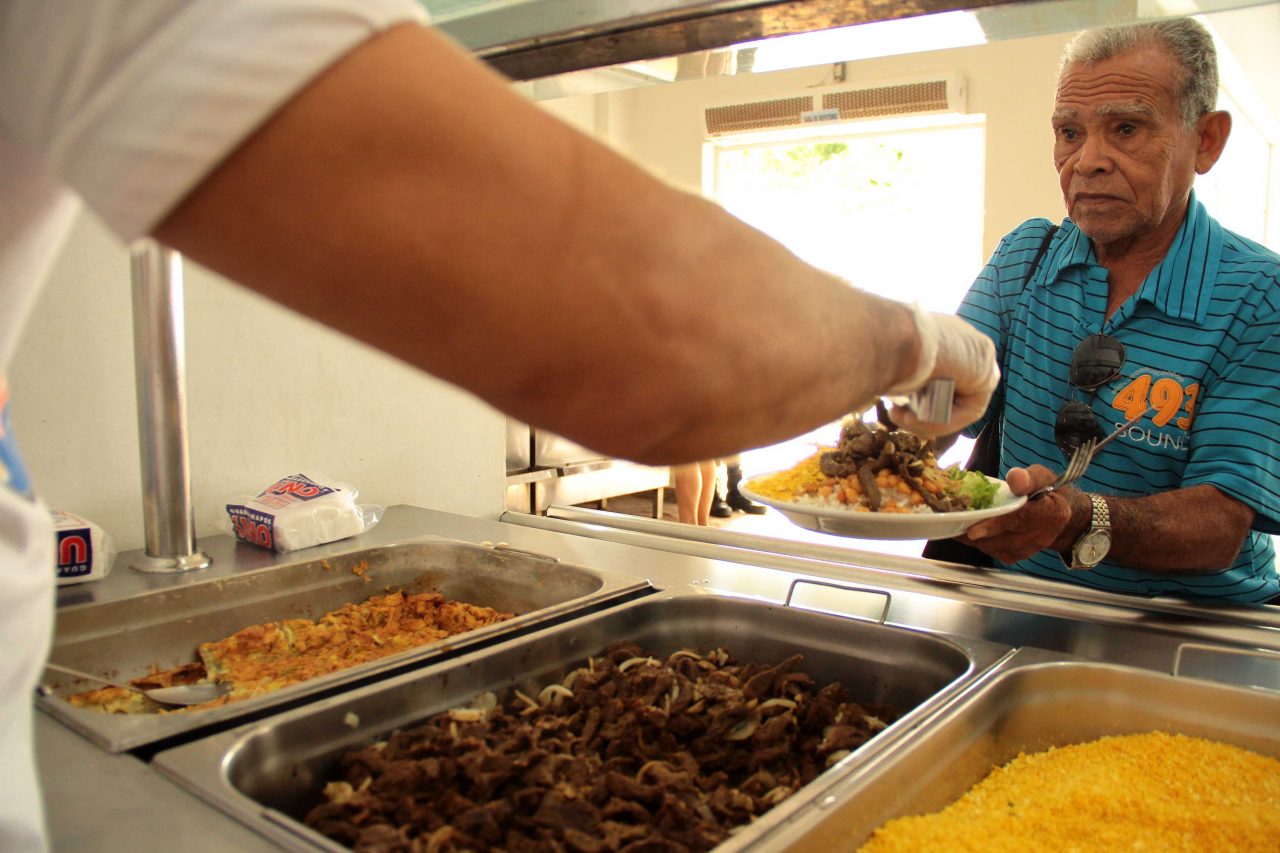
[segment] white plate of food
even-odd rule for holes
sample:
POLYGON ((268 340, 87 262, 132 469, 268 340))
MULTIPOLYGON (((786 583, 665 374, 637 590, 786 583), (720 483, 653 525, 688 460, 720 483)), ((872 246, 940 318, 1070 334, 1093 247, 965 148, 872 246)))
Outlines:
POLYGON ((864 511, 848 508, 833 508, 815 504, 780 500, 754 492, 748 483, 740 484, 739 488, 742 494, 752 500, 776 509, 798 526, 807 529, 841 536, 880 540, 941 539, 958 536, 979 521, 1013 512, 1026 503, 1026 496, 1014 496, 1002 480, 987 478, 998 487, 992 505, 984 509, 943 512, 928 511, 897 513, 864 511))
POLYGON ((1013 512, 1026 503, 1026 497, 1013 495, 1003 481, 974 472, 939 467, 931 442, 905 430, 848 418, 834 447, 819 447, 815 453, 786 470, 752 477, 738 487, 746 498, 779 510, 792 522, 806 529, 850 537, 885 540, 942 539, 957 536, 979 521, 1013 512))

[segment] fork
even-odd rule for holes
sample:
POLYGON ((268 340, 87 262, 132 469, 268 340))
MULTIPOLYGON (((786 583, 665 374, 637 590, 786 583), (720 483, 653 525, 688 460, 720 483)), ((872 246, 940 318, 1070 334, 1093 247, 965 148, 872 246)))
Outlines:
POLYGON ((1089 439, 1078 446, 1072 455, 1065 469, 1055 481, 1035 491, 1028 496, 1028 501, 1044 496, 1068 485, 1083 475, 1091 462, 1095 449, 1096 439, 1089 439))
POLYGON ((1145 409, 1142 413, 1130 419, 1100 441, 1093 439, 1088 440, 1077 447, 1062 474, 1052 483, 1035 491, 1028 496, 1029 501, 1048 494, 1069 485, 1083 475, 1096 454, 1104 446, 1139 421, 1149 411, 1145 409))

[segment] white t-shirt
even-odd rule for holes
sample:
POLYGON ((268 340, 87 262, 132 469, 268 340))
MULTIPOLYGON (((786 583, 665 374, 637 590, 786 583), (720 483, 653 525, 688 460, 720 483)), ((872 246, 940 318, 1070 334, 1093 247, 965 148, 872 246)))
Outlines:
MULTIPOLYGON (((82 201, 125 242, 145 235, 221 161, 294 94, 328 66, 375 33, 405 21, 426 21, 423 7, 413 0, 4 0, 0 5, 0 408, 4 399, 4 376, 25 320, 82 201)), ((54 578, 52 522, 45 508, 30 495, 16 459, 16 441, 0 420, 0 694, 0 851, 42 850, 45 842, 32 749, 31 699, 52 632, 54 578)))

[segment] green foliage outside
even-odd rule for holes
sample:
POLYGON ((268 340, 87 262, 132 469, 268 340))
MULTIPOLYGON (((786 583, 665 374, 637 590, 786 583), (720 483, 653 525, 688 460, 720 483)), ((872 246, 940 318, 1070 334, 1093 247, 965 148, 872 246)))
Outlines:
MULTIPOLYGON (((878 207, 885 193, 906 178, 910 167, 901 148, 880 142, 854 140, 850 142, 819 142, 794 145, 745 148, 723 154, 720 164, 722 178, 727 175, 734 196, 751 198, 753 209, 770 208, 790 207, 789 201, 802 197, 808 201, 812 212, 827 215, 864 214, 878 207), (776 198, 780 204, 776 206, 763 201, 771 197, 776 198)), ((726 207, 734 209, 733 198, 725 198, 726 207)))

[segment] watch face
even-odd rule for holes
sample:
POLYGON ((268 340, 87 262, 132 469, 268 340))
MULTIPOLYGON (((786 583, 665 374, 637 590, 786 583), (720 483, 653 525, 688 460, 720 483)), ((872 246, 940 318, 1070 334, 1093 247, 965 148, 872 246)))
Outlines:
POLYGON ((1082 565, 1093 566, 1100 562, 1106 555, 1110 548, 1111 538, 1109 531, 1103 530, 1092 530, 1080 540, 1076 548, 1076 559, 1082 565))

